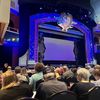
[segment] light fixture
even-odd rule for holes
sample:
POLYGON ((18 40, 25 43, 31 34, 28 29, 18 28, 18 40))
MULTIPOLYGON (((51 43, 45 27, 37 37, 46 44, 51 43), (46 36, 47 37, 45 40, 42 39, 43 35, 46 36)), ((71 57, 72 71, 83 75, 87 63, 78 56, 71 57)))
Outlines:
POLYGON ((66 16, 66 13, 62 13, 60 17, 58 19, 58 23, 57 21, 58 25, 62 28, 62 31, 66 31, 71 28, 73 28, 73 24, 78 24, 74 22, 73 21, 73 16, 70 14, 68 12, 66 16))

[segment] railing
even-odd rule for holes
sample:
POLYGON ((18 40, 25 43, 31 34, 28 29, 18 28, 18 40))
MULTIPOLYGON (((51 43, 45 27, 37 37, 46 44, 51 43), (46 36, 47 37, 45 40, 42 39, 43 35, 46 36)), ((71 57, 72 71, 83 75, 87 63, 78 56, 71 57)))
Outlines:
POLYGON ((9 27, 6 29, 9 31, 11 31, 19 33, 19 30, 17 28, 9 27))

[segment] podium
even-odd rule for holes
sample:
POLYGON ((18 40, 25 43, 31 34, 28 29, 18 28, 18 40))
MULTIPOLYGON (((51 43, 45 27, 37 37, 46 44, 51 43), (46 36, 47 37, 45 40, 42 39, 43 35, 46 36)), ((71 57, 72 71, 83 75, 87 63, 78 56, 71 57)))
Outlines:
POLYGON ((0 0, 0 43, 2 46, 5 34, 6 31, 9 23, 10 15, 10 4, 11 0, 0 0))

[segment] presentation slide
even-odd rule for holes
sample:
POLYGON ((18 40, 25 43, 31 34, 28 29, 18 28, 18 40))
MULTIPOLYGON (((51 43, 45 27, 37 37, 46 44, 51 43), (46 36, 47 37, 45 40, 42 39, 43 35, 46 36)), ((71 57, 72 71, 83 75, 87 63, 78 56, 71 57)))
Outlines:
POLYGON ((44 42, 46 49, 45 50, 44 57, 44 61, 51 61, 49 60, 58 61, 75 61, 75 56, 73 51, 74 47, 74 41, 71 41, 62 39, 52 38, 44 37, 44 42))

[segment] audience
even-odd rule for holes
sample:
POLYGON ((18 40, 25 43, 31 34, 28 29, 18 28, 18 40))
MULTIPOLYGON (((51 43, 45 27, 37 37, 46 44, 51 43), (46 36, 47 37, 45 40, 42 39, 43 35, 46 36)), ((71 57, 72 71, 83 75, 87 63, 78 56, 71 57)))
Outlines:
POLYGON ((21 68, 20 66, 15 67, 15 71, 14 69, 13 72, 11 66, 7 66, 9 65, 6 63, 3 65, 5 66, 3 70, 4 73, 0 72, 0 100, 14 100, 23 97, 34 97, 40 100, 46 100, 52 95, 62 91, 66 91, 69 90, 76 93, 79 100, 84 100, 87 99, 87 97, 84 99, 85 98, 81 98, 84 94, 91 90, 92 88, 96 86, 100 86, 100 65, 96 65, 93 67, 89 66, 84 68, 79 67, 77 68, 71 68, 69 69, 66 65, 58 67, 49 66, 45 66, 41 63, 39 63, 35 64, 34 69, 35 70, 29 69, 28 70, 24 67, 21 68), (33 92, 35 93, 33 96, 33 92), (31 74, 33 75, 30 75, 31 74))

